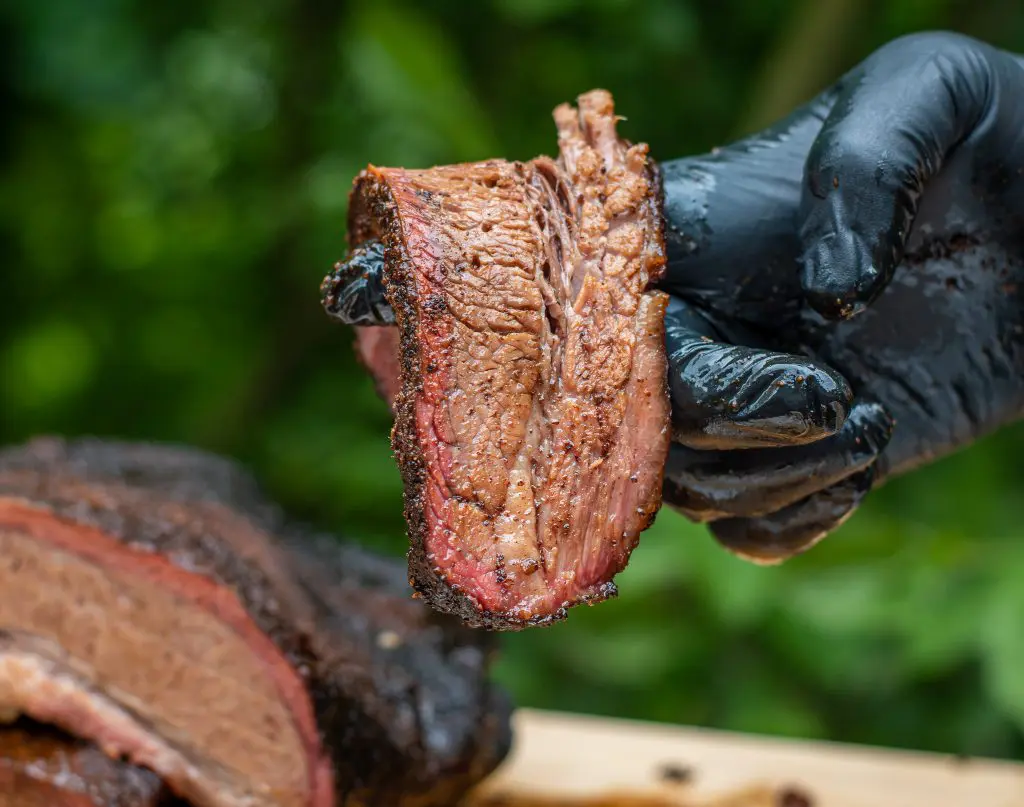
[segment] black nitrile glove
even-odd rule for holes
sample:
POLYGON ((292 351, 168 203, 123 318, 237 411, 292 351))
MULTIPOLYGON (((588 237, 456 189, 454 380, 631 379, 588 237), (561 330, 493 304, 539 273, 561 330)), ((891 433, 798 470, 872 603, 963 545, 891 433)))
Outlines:
POLYGON ((804 550, 839 525, 879 481, 941 456, 1018 417, 1024 400, 1022 285, 1024 273, 1024 60, 963 36, 932 32, 905 37, 883 47, 815 100, 766 132, 711 154, 663 164, 670 261, 664 287, 674 295, 667 322, 676 438, 666 472, 665 501, 694 520, 707 521, 720 542, 744 556, 770 563, 804 550), (819 439, 848 413, 837 435, 819 439), (793 447, 737 449, 790 442, 793 447))
MULTIPOLYGON (((941 456, 1018 417, 1024 398, 1024 316, 1024 60, 963 36, 931 32, 899 39, 882 48, 819 97, 768 131, 707 155, 663 163, 669 266, 662 287, 674 295, 666 319, 675 442, 666 470, 665 501, 692 520, 705 522, 724 546, 755 561, 775 562, 804 550, 841 524, 880 480, 941 456)), ((327 310, 350 324, 393 324, 393 315, 381 298, 381 258, 370 249, 324 285, 327 310)))

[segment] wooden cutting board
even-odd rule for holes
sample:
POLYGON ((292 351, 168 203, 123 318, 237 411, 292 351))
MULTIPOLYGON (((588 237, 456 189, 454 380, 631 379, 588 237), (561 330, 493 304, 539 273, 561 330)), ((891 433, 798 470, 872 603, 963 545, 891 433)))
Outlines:
POLYGON ((473 807, 555 805, 606 807, 653 805, 693 807, 943 807, 1024 807, 1024 765, 988 760, 964 760, 938 755, 740 735, 723 732, 521 709, 515 718, 516 744, 509 759, 472 802, 473 807))

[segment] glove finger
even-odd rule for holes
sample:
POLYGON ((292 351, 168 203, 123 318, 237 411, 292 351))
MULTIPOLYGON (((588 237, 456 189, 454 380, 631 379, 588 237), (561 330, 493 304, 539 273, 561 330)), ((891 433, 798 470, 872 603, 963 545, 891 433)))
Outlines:
POLYGON ((874 465, 832 486, 767 516, 755 518, 730 518, 713 522, 708 526, 716 540, 730 552, 747 560, 763 565, 775 565, 797 554, 807 551, 840 526, 851 516, 871 489, 874 479, 874 465))
POLYGON ((697 451, 676 445, 672 446, 665 471, 664 501, 693 521, 713 521, 724 518, 765 516, 795 503, 870 467, 887 445, 892 434, 893 420, 879 403, 862 402, 854 406, 848 419, 838 434, 809 446, 735 452, 697 451))
POLYGON ((1021 82, 1020 68, 1005 55, 983 43, 958 34, 930 33, 901 38, 880 49, 838 83, 835 103, 807 157, 799 216, 802 251, 800 280, 808 303, 824 317, 833 319, 850 318, 872 302, 885 288, 900 263, 924 186, 937 175, 954 149, 969 140, 982 137, 997 122, 993 110, 1002 88, 1021 82))
POLYGON ((669 383, 673 406, 673 438, 684 446, 705 450, 723 450, 802 445, 829 437, 842 429, 853 395, 846 381, 837 372, 813 364, 804 357, 727 344, 713 339, 714 329, 701 313, 680 299, 672 297, 666 315, 666 342, 669 365, 669 383))
POLYGON ((346 261, 337 263, 321 285, 322 304, 329 315, 345 324, 357 326, 387 326, 396 324, 394 312, 386 298, 384 290, 384 248, 381 242, 373 240, 357 248, 346 261))

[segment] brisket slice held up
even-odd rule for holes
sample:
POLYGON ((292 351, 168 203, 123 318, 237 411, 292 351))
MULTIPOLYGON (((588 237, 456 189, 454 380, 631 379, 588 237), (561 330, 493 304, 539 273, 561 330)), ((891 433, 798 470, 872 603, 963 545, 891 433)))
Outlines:
POLYGON ((418 170, 369 167, 355 180, 349 212, 350 259, 322 288, 330 311, 345 275, 382 249, 387 312, 367 312, 367 321, 394 316, 395 327, 357 327, 359 353, 395 412, 392 442, 403 479, 410 540, 409 568, 412 585, 436 609, 458 615, 467 624, 505 631, 562 619, 570 606, 599 601, 615 594, 613 579, 658 511, 671 429, 663 319, 667 296, 651 289, 665 264, 659 176, 644 144, 632 145, 619 138, 611 95, 598 89, 554 110, 560 156, 521 163, 496 160, 418 170))
POLYGON ((155 772, 175 794, 194 807, 306 807, 448 805, 497 766, 510 747, 509 704, 488 682, 494 636, 471 631, 411 598, 403 564, 294 528, 260 493, 252 479, 226 460, 188 449, 86 440, 43 439, 0 452, 0 715, 5 721, 22 714, 89 741, 108 753, 155 772))

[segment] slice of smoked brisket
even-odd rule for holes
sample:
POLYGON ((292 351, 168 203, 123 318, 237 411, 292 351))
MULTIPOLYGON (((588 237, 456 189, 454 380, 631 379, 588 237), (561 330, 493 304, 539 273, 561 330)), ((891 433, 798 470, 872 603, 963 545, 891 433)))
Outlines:
POLYGON ((23 720, 12 726, 0 726, 0 807, 185 807, 184 803, 174 797, 155 773, 109 757, 93 744, 57 731, 50 727, 23 720))
POLYGON ((230 462, 194 450, 87 440, 44 439, 0 452, 0 715, 24 714, 96 744, 109 754, 150 769, 193 807, 339 807, 343 805, 447 805, 498 765, 510 745, 509 705, 488 683, 494 636, 472 631, 410 597, 404 564, 295 529, 262 497, 254 482, 230 462))
POLYGON ((618 139, 612 97, 596 90, 554 111, 561 156, 520 163, 497 160, 420 170, 369 167, 355 181, 349 213, 350 263, 383 244, 385 290, 397 327, 359 327, 358 350, 396 414, 392 440, 405 485, 405 512, 410 531, 410 577, 415 588, 434 606, 476 626, 510 630, 563 618, 571 605, 602 600, 616 593, 612 582, 659 508, 670 416, 663 337, 664 294, 649 289, 664 267, 660 183, 646 147, 618 139))

